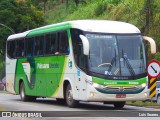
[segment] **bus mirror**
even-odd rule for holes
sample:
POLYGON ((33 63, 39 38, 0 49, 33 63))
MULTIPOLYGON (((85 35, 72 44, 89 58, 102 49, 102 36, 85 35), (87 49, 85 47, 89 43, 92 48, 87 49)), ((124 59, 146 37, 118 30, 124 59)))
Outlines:
POLYGON ((89 55, 89 41, 88 40, 85 36, 81 35, 79 37, 81 38, 83 46, 83 51, 84 55, 89 55))
POLYGON ((151 37, 143 36, 143 39, 149 42, 150 44, 151 50, 151 54, 155 54, 156 52, 156 43, 155 42, 151 37))

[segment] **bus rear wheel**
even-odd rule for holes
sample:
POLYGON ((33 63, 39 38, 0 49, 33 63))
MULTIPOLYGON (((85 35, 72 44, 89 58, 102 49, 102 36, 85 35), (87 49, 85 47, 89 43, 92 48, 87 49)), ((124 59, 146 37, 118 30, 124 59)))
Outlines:
POLYGON ((126 102, 115 102, 114 105, 115 108, 118 109, 122 109, 124 106, 126 102))
POLYGON ((23 81, 20 85, 20 96, 21 100, 25 102, 28 101, 35 101, 36 99, 36 97, 32 96, 30 96, 26 95, 24 84, 23 81))
POLYGON ((70 107, 72 108, 77 107, 78 103, 79 102, 73 99, 73 95, 72 91, 71 86, 72 85, 68 84, 66 90, 66 95, 65 93, 66 100, 66 104, 70 107))

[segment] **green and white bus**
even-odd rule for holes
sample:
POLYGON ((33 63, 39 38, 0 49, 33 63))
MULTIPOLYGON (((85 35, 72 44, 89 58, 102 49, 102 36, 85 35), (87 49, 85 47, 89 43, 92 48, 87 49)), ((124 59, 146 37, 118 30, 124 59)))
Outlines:
POLYGON ((21 33, 9 36, 7 40, 6 59, 6 83, 7 91, 14 94, 20 94, 21 100, 23 101, 36 100, 37 97, 52 97, 57 99, 57 101, 64 102, 64 100, 69 107, 75 107, 79 101, 98 102, 109 103, 114 104, 114 107, 121 108, 125 105, 125 101, 143 100, 147 98, 147 81, 148 79, 146 71, 146 57, 144 45, 144 40, 149 41, 151 46, 151 52, 156 53, 156 46, 154 41, 151 37, 142 36, 140 30, 133 25, 124 22, 100 20, 75 20, 46 26, 38 28, 21 33))

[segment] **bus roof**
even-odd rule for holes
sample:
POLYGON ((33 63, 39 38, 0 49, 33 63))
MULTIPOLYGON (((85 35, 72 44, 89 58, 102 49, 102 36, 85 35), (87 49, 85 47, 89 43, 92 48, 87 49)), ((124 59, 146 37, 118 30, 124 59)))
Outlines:
POLYGON ((101 20, 80 20, 76 21, 70 21, 72 25, 73 28, 77 28, 85 31, 95 32, 110 33, 117 33, 121 34, 128 33, 128 34, 133 33, 140 33, 140 30, 135 26, 131 24, 123 22, 117 21, 101 20))
POLYGON ((109 33, 127 34, 138 33, 140 33, 140 30, 135 26, 131 24, 123 22, 118 21, 100 20, 76 20, 72 21, 64 22, 61 23, 48 25, 43 27, 38 28, 21 33, 15 34, 8 37, 8 41, 9 40, 17 38, 22 38, 28 36, 33 36, 56 31, 65 30, 71 28, 75 28, 80 29, 84 31, 92 32, 109 33))

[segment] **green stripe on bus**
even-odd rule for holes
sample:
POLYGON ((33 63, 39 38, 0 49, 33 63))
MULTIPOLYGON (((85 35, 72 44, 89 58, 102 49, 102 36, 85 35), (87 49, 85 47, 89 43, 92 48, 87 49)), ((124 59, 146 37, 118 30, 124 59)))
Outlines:
POLYGON ((144 83, 146 83, 147 80, 146 77, 134 80, 109 80, 101 78, 93 77, 93 82, 96 83, 106 86, 135 86, 140 85, 144 83))
POLYGON ((48 33, 62 31, 60 30, 65 30, 71 28, 71 24, 67 23, 59 25, 57 25, 55 27, 55 25, 43 28, 36 29, 31 31, 27 36, 29 37, 39 35, 48 33))

